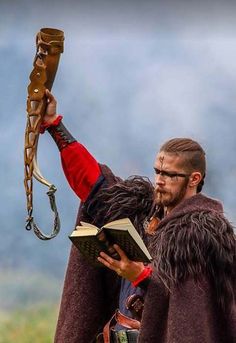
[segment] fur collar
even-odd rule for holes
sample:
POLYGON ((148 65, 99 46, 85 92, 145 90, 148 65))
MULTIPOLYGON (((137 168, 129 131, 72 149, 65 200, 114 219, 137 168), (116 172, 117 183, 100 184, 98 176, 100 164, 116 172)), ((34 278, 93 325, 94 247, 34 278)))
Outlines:
POLYGON ((162 226, 167 224, 170 220, 175 219, 181 217, 186 214, 194 213, 195 212, 206 211, 217 212, 223 214, 223 207, 221 203, 217 200, 208 197, 200 193, 197 194, 183 201, 178 205, 166 216, 162 219, 158 226, 159 230, 162 226))

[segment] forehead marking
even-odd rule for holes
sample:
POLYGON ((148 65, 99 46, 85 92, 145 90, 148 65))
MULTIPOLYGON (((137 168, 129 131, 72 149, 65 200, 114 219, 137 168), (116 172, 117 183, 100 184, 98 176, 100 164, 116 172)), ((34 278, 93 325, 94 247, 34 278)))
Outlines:
POLYGON ((164 156, 160 156, 159 158, 160 164, 161 169, 162 168, 164 161, 164 156))

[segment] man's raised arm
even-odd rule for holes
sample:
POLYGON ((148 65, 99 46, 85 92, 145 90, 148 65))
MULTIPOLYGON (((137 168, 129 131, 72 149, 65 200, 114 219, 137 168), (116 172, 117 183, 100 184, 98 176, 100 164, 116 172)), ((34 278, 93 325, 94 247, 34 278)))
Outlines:
POLYGON ((80 199, 85 202, 92 189, 101 176, 101 171, 98 163, 92 155, 88 152, 86 148, 75 139, 65 127, 62 122, 62 116, 56 113, 57 102, 53 95, 46 89, 47 105, 43 122, 41 126, 41 133, 44 133, 46 129, 53 138, 59 149, 61 156, 62 166, 66 177, 71 187, 80 199))

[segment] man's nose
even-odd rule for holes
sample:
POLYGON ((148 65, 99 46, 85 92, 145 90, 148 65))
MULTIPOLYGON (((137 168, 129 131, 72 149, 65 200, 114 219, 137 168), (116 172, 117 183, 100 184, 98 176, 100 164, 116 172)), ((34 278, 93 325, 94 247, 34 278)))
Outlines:
POLYGON ((158 174, 156 174, 155 177, 155 184, 158 185, 164 185, 165 183, 164 177, 162 175, 158 174))

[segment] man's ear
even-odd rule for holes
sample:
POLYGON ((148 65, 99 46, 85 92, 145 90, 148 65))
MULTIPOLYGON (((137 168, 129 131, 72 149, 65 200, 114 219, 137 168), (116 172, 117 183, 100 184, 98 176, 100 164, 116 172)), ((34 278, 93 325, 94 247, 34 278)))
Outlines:
POLYGON ((189 180, 189 187, 197 187, 199 183, 200 183, 202 179, 202 175, 201 173, 196 171, 197 172, 194 172, 190 175, 189 180))

